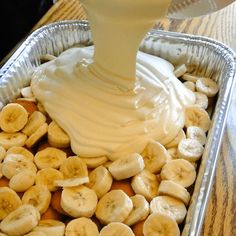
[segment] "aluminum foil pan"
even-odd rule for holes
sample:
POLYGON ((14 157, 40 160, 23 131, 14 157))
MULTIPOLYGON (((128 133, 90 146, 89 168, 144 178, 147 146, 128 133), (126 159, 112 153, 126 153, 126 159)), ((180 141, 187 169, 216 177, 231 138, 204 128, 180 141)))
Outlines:
MULTIPOLYGON (((213 181, 226 121, 233 89, 233 85, 236 71, 236 57, 233 51, 223 44, 208 38, 177 33, 153 30, 145 38, 140 46, 140 50, 155 55, 159 56, 177 65, 184 63, 189 67, 192 73, 213 78, 220 86, 220 90, 212 119, 212 125, 209 132, 206 146, 200 166, 184 228, 182 235, 196 236, 200 234, 208 199, 213 181)), ((21 87, 29 85, 31 76, 33 71, 40 63, 41 56, 48 54, 59 55, 62 51, 79 44, 88 45, 92 44, 91 34, 87 21, 63 21, 45 26, 32 33, 11 57, 0 70, 0 100, 3 105, 19 96, 21 87)))

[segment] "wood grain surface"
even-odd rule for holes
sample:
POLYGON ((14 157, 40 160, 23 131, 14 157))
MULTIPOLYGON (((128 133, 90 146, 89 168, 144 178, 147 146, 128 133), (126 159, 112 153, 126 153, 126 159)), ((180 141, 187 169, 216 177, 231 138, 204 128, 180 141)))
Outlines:
MULTIPOLYGON (((236 236, 236 161, 231 157, 226 158, 221 156, 218 165, 214 184, 206 213, 205 219, 202 232, 202 236, 236 236)), ((235 3, 216 13, 205 16, 192 19, 182 20, 171 20, 167 19, 157 22, 155 28, 177 32, 180 32, 210 37, 220 41, 235 49, 236 51, 236 1, 235 3)), ((86 19, 86 15, 84 13, 78 0, 59 0, 35 26, 34 29, 53 22, 68 19, 86 19)))

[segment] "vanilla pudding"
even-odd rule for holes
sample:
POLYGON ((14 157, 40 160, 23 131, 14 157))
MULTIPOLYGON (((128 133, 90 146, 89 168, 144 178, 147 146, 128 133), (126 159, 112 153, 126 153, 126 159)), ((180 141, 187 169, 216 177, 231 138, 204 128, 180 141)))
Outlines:
POLYGON ((173 72, 174 68, 172 64, 158 57, 146 54, 138 51, 139 46, 146 33, 151 29, 157 19, 163 18, 166 14, 171 0, 128 0, 124 2, 120 0, 83 0, 82 3, 87 13, 91 28, 94 42, 94 46, 83 48, 73 48, 64 52, 56 59, 40 66, 34 74, 32 80, 33 93, 44 106, 50 117, 62 127, 70 137, 73 152, 80 156, 87 157, 107 156, 112 160, 123 157, 131 153, 141 153, 149 141, 153 139, 165 144, 171 141, 183 127, 185 107, 195 102, 195 95, 183 85, 176 77, 173 72))

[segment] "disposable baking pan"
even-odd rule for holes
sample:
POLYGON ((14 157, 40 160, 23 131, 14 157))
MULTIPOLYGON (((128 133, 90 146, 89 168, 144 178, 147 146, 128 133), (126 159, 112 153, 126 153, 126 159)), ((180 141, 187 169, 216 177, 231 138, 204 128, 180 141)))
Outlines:
MULTIPOLYGON (((155 30, 151 30, 140 45, 140 50, 155 55, 159 56, 177 65, 184 63, 190 68, 191 73, 212 78, 220 85, 220 89, 214 111, 212 117, 212 124, 208 134, 207 142, 198 173, 185 223, 184 231, 182 235, 188 235, 195 236, 200 235, 205 212, 214 177, 215 171, 220 149, 233 89, 234 80, 236 71, 236 57, 233 51, 225 45, 219 42, 209 38, 184 34, 155 30)), ((87 21, 61 21, 43 27, 32 33, 9 59, 0 70, 0 100, 3 105, 19 96, 21 87, 29 85, 32 73, 37 66, 40 65, 40 59, 43 55, 48 54, 58 55, 63 51, 79 44, 88 45, 92 44, 92 38, 90 29, 87 21)))

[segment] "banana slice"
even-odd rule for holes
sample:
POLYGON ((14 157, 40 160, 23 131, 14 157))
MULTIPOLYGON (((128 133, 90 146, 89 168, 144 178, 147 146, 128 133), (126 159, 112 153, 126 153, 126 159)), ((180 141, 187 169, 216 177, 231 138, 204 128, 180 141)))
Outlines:
POLYGON ((185 127, 194 126, 196 126, 202 128, 203 131, 206 132, 209 130, 211 121, 209 116, 207 112, 202 108, 196 105, 192 105, 187 107, 185 113, 185 127))
POLYGON ((4 147, 2 146, 0 146, 0 164, 2 162, 5 157, 6 153, 6 151, 4 147))
POLYGON ((211 79, 209 78, 201 78, 196 81, 196 90, 199 92, 203 93, 208 97, 213 97, 218 93, 219 89, 219 87, 217 83, 211 79))
POLYGON ((194 139, 198 141, 203 145, 205 145, 206 141, 206 133, 200 128, 196 126, 191 126, 187 128, 186 134, 187 138, 192 139, 194 139))
POLYGON ((183 159, 176 159, 178 160, 173 160, 164 165, 161 172, 161 178, 164 180, 171 180, 181 185, 186 188, 192 185, 194 182, 196 178, 196 171, 193 165, 189 162, 183 159))
POLYGON ((171 158, 169 158, 168 157, 167 162, 174 159, 178 159, 179 158, 178 155, 178 151, 177 147, 173 147, 168 149, 167 150, 169 154, 170 154, 171 158))
POLYGON ((38 223, 40 216, 38 209, 34 207, 31 205, 26 204, 19 207, 15 210, 10 213, 0 224, 0 230, 10 236, 16 236, 23 235, 27 233, 33 229, 38 223))
POLYGON ((154 213, 158 213, 165 214, 175 219, 178 224, 182 223, 185 218, 186 214, 187 214, 187 210, 183 202, 176 199, 172 197, 166 196, 157 196, 159 197, 155 197, 150 203, 150 208, 151 214, 154 213))
POLYGON ((0 187, 0 220, 3 220, 8 214, 12 212, 16 209, 21 206, 21 200, 18 195, 17 195, 15 191, 14 191, 8 187, 0 187))
POLYGON ((49 168, 51 167, 52 168, 58 169, 66 159, 66 153, 63 151, 59 149, 51 147, 48 147, 36 153, 34 160, 38 168, 38 169, 49 168))
POLYGON ((157 196, 158 189, 159 183, 157 179, 156 175, 147 170, 143 170, 142 172, 132 178, 131 185, 133 189, 136 194, 140 194, 144 196, 148 201, 150 201, 155 197, 157 196))
POLYGON ((198 140, 194 139, 189 139, 189 138, 181 141, 178 146, 178 155, 179 157, 189 161, 192 162, 194 162, 200 159, 204 151, 204 147, 203 146, 198 140))
POLYGON ((170 196, 177 199, 181 201, 186 205, 188 205, 190 199, 190 195, 188 191, 182 186, 170 180, 164 180, 160 183, 158 191, 158 195, 165 195, 170 196))
POLYGON ((145 169, 146 169, 152 173, 159 173, 162 167, 166 162, 169 156, 168 152, 167 151, 163 145, 158 142, 154 141, 150 141, 145 148, 142 154, 144 161, 145 165, 145 169))
POLYGON ((100 198, 106 193, 110 190, 113 180, 113 179, 110 173, 105 167, 101 166, 98 167, 89 173, 89 182, 87 185, 87 186, 95 191, 98 197, 99 198, 100 198))
MULTIPOLYGON (((48 236, 43 232, 37 231, 33 232, 33 231, 29 233, 24 235, 25 236, 48 236)), ((0 236, 1 236, 1 235, 0 234, 0 236)))
POLYGON ((195 94, 196 102, 195 100, 195 105, 197 105, 202 108, 206 110, 208 106, 208 98, 205 94, 198 92, 193 93, 195 94))
POLYGON ((0 232, 0 236, 9 236, 5 234, 0 232))
POLYGON ((200 77, 194 75, 188 74, 190 73, 185 73, 182 77, 183 80, 188 81, 195 83, 198 82, 196 81, 200 79, 200 77))
POLYGON ((181 129, 178 133, 176 137, 169 143, 164 146, 167 148, 177 147, 179 143, 181 140, 186 138, 186 137, 185 133, 183 129, 181 129))
POLYGON ((179 236, 180 234, 179 228, 175 220, 171 217, 165 214, 157 213, 153 213, 148 217, 143 226, 143 235, 146 236, 179 236))
POLYGON ((179 65, 179 66, 175 68, 174 73, 177 78, 181 77, 182 76, 187 72, 187 68, 185 64, 183 64, 179 65))
POLYGON ((48 208, 51 200, 51 194, 47 187, 43 185, 35 185, 31 187, 25 192, 24 193, 22 197, 22 203, 25 204, 30 204, 37 208, 42 215, 48 208))
POLYGON ((14 133, 20 131, 26 124, 28 120, 28 114, 25 108, 19 104, 15 103, 10 103, 3 107, 0 114, 0 126, 3 131, 10 133, 14 133))
POLYGON ((42 125, 31 135, 29 137, 26 141, 25 144, 27 148, 31 148, 44 137, 47 133, 48 127, 48 125, 49 124, 45 123, 42 125))
POLYGON ((131 212, 127 218, 125 219, 124 223, 130 226, 138 222, 146 219, 149 214, 149 204, 146 200, 142 195, 137 194, 137 195, 130 197, 132 201, 133 204, 133 208, 131 212))
POLYGON ((122 223, 118 222, 114 222, 110 223, 101 229, 99 236, 135 236, 133 232, 130 227, 122 223))
POLYGON ((39 170, 37 173, 35 181, 36 185, 45 185, 51 193, 57 190, 58 188, 55 184, 54 182, 57 180, 61 180, 63 179, 63 175, 60 171, 53 168, 46 168, 39 170))
POLYGON ((101 165, 105 164, 108 160, 109 159, 105 156, 101 156, 99 157, 91 158, 79 157, 86 163, 87 167, 93 169, 99 167, 101 165))
POLYGON ((91 217, 94 213, 96 209, 97 203, 97 196, 94 190, 88 188, 88 187, 81 185, 82 186, 74 187, 68 187, 70 188, 65 187, 62 192, 61 197, 61 206, 66 213, 73 217, 91 217))
POLYGON ((25 142, 26 142, 27 136, 24 134, 20 132, 12 133, 0 132, 0 144, 3 148, 8 149, 14 146, 21 147, 19 146, 24 146, 25 142))
POLYGON ((37 232, 37 231, 45 233, 48 236, 63 236, 65 231, 65 224, 63 222, 56 220, 47 219, 45 220, 40 220, 38 224, 38 225, 32 230, 37 232))
POLYGON ((188 81, 187 81, 183 83, 185 87, 192 91, 193 92, 194 92, 196 91, 196 87, 194 82, 188 81))
POLYGON ((20 92, 21 92, 22 97, 27 98, 33 98, 34 96, 32 91, 31 86, 27 86, 27 87, 22 88, 20 92))
POLYGON ((139 173, 144 169, 144 161, 141 155, 136 153, 134 153, 130 155, 121 159, 118 159, 111 164, 108 168, 112 175, 116 180, 121 180, 126 179, 130 177, 134 176, 139 173))
POLYGON ((7 150, 6 154, 8 155, 9 154, 19 154, 23 155, 30 160, 33 161, 34 157, 33 153, 31 152, 27 149, 23 147, 16 147, 14 146, 7 150))
POLYGON ((30 188, 30 187, 34 185, 35 180, 36 176, 36 173, 34 171, 28 170, 22 170, 22 171, 18 173, 11 178, 9 182, 9 187, 15 191, 18 192, 23 192, 30 188))
POLYGON ((95 211, 96 216, 102 224, 108 224, 112 222, 124 222, 124 220, 128 217, 131 212, 133 208, 133 204, 131 199, 129 197, 124 191, 120 190, 112 190, 104 195, 98 202, 96 212, 95 211))
POLYGON ((65 236, 78 236, 82 235, 86 236, 99 236, 99 233, 97 225, 90 219, 85 217, 79 217, 81 218, 74 219, 69 222, 66 227, 65 232, 65 236))
POLYGON ((53 146, 53 147, 62 148, 66 148, 70 146, 70 140, 69 136, 65 133, 65 131, 61 129, 55 121, 53 121, 49 124, 48 131, 48 140, 49 144, 53 146))
POLYGON ((33 162, 29 160, 24 156, 20 154, 8 154, 5 158, 2 164, 2 172, 5 177, 9 179, 10 179, 15 175, 19 173, 24 170, 29 170, 35 173, 37 172, 37 169, 33 162))
POLYGON ((2 171, 2 163, 0 163, 0 180, 3 176, 2 171))
POLYGON ((46 118, 44 114, 39 111, 34 111, 30 116, 28 121, 27 123, 22 131, 22 132, 28 136, 30 136, 40 127, 46 122, 46 118))

